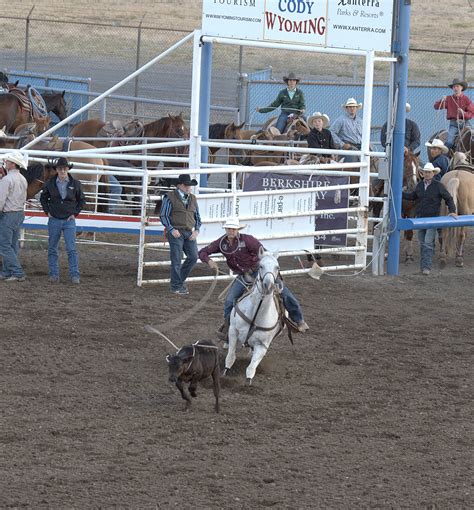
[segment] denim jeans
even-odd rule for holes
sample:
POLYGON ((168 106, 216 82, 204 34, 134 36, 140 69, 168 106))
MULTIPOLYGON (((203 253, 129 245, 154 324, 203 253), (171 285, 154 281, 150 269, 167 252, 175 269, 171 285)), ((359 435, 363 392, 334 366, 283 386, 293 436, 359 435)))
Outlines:
POLYGON ((122 186, 118 180, 114 175, 109 175, 109 205, 108 209, 109 213, 115 213, 118 208, 118 204, 121 200, 122 190, 122 186))
POLYGON ((3 259, 2 275, 6 277, 13 276, 20 277, 24 276, 24 272, 18 258, 19 248, 19 237, 21 228, 24 218, 24 211, 19 211, 17 212, 12 212, 0 213, 0 254, 3 259))
POLYGON ((192 233, 193 232, 180 230, 181 236, 176 239, 171 233, 167 233, 167 238, 169 243, 171 266, 171 272, 170 276, 171 282, 171 290, 175 291, 183 288, 185 281, 198 259, 198 250, 196 240, 188 240, 192 233), (181 263, 183 252, 186 256, 185 262, 181 263))
POLYGON ((63 233, 64 240, 68 257, 69 271, 70 278, 75 278, 80 276, 78 264, 78 254, 76 250, 76 224, 75 219, 67 220, 50 217, 48 221, 48 232, 49 236, 48 245, 48 261, 49 277, 59 278, 58 250, 61 234, 63 233))
POLYGON ((288 119, 289 113, 287 113, 281 112, 277 120, 276 127, 278 130, 279 128, 280 133, 284 133, 288 119))
POLYGON ((448 135, 446 146, 451 149, 454 145, 454 141, 456 137, 465 127, 470 126, 470 122, 468 120, 464 121, 460 120, 459 121, 455 120, 449 120, 448 135))
MULTIPOLYGON (((244 292, 246 287, 243 283, 242 277, 238 276, 229 289, 224 304, 224 319, 229 318, 235 303, 244 292)), ((289 314, 290 318, 295 322, 298 323, 303 321, 303 316, 300 304, 291 291, 283 284, 282 296, 284 305, 289 314)), ((252 276, 257 276, 255 272, 252 276)))
POLYGON ((432 266, 432 261, 435 249, 435 244, 437 229, 433 228, 434 229, 424 229, 418 230, 418 237, 420 245, 420 264, 421 270, 426 269, 431 270, 432 266))

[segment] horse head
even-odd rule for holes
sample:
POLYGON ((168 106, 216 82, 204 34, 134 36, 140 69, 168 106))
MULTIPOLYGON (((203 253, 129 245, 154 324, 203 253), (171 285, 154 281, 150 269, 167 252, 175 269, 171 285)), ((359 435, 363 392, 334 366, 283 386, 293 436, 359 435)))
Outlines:
POLYGON ((180 114, 174 116, 168 113, 169 125, 169 131, 168 138, 189 138, 189 131, 186 126, 183 116, 182 111, 180 114))
POLYGON ((279 274, 278 253, 270 253, 260 248, 259 255, 259 260, 258 281, 261 286, 262 294, 267 295, 273 293, 277 285, 278 278, 279 274))
POLYGON ((419 160, 418 156, 409 151, 408 151, 404 158, 403 181, 403 186, 409 191, 413 191, 420 179, 419 160))
POLYGON ((133 120, 129 122, 123 126, 124 136, 124 137, 131 138, 142 137, 144 132, 144 123, 137 119, 133 119, 133 120))
POLYGON ((44 94, 43 97, 48 111, 54 113, 60 120, 64 120, 68 115, 67 111, 68 111, 67 105, 65 99, 65 89, 62 93, 58 93, 44 94))

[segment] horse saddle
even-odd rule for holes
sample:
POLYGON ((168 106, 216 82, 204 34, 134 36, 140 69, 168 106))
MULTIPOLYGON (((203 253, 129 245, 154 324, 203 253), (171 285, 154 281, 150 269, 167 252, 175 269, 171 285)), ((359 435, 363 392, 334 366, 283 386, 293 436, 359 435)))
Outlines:
POLYGON ((124 137, 124 128, 123 123, 119 120, 113 120, 111 121, 107 121, 102 128, 98 131, 97 136, 100 137, 124 137))

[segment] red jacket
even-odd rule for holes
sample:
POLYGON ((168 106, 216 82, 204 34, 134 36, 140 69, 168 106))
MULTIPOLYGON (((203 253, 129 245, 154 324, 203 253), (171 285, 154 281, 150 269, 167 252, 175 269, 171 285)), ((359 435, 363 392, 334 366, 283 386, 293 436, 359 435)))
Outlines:
POLYGON ((461 95, 457 97, 453 95, 443 98, 435 102, 434 108, 438 110, 443 109, 447 109, 447 120, 468 120, 474 117, 474 105, 470 99, 465 94, 461 93, 461 95), (462 108, 464 115, 458 114, 458 108, 462 108))

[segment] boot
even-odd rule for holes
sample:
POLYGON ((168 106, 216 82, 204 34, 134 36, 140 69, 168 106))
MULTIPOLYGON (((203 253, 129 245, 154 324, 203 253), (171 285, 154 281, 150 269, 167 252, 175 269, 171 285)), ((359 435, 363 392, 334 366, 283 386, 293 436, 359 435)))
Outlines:
POLYGON ((305 321, 304 320, 298 323, 297 324, 298 332, 304 333, 305 331, 309 330, 309 327, 305 321))
POLYGON ((230 323, 230 318, 226 318, 219 328, 218 327, 217 334, 218 338, 223 341, 227 341, 228 339, 228 334, 230 323))

